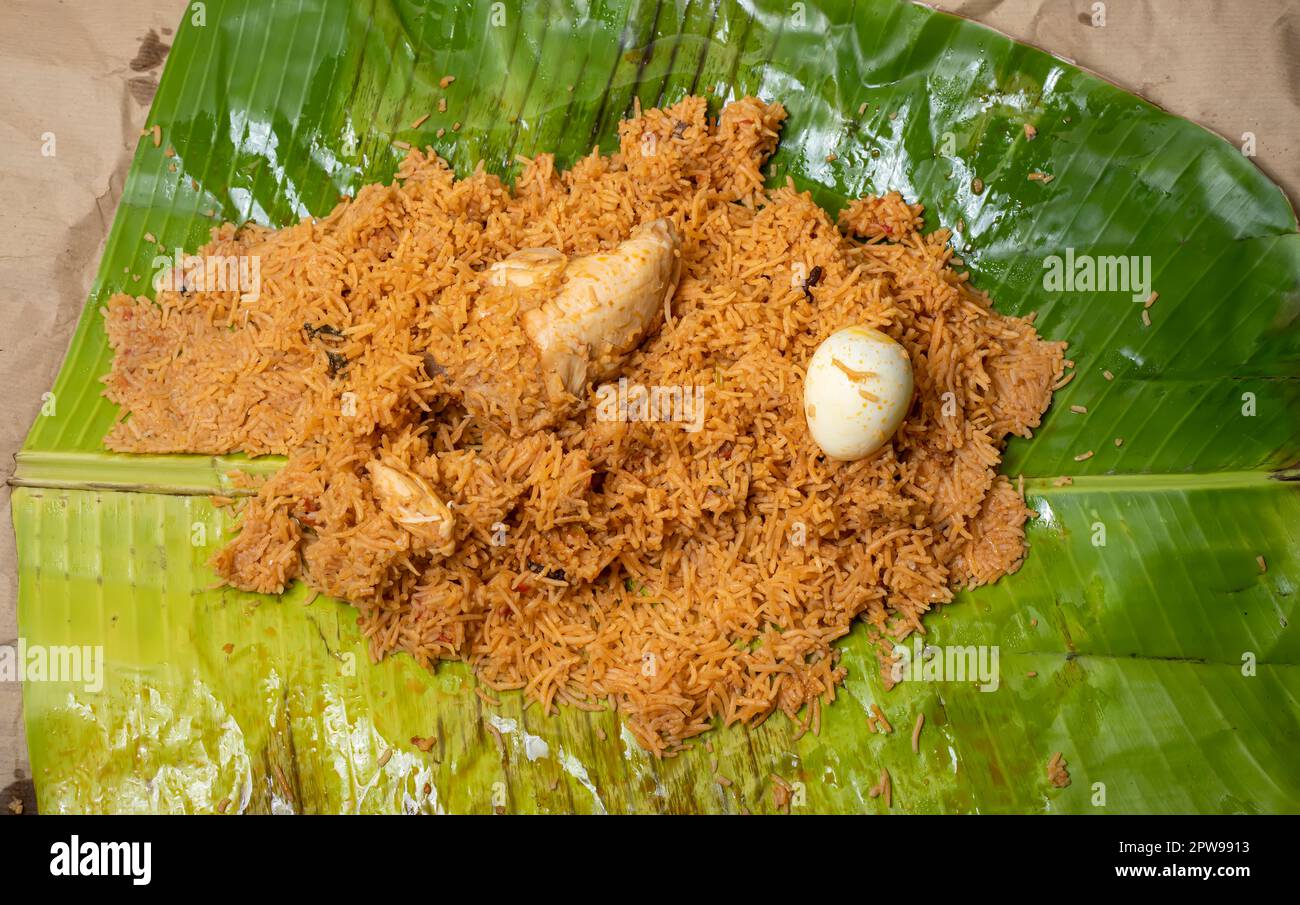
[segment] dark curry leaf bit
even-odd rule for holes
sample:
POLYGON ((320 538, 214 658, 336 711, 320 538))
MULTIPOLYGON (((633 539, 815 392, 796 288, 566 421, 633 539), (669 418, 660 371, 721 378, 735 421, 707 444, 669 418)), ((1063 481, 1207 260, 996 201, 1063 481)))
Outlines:
POLYGON ((318 327, 314 326, 309 322, 304 322, 303 327, 304 331, 308 334, 309 339, 316 339, 322 334, 331 337, 340 339, 344 338, 344 334, 336 328, 327 324, 322 325, 318 327))
POLYGON ((822 265, 817 265, 812 268, 807 277, 802 284, 802 289, 807 301, 813 301, 813 296, 811 289, 817 285, 823 277, 824 271, 822 265))
POLYGON ((329 377, 335 377, 344 370, 348 366, 349 362, 348 358, 342 354, 331 351, 326 352, 329 365, 329 377))

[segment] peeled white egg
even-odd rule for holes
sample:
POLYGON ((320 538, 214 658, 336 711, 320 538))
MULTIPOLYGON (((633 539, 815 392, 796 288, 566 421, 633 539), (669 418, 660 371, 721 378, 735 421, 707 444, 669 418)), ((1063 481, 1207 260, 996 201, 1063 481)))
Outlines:
POLYGON ((880 448, 894 435, 906 416, 912 401, 913 377, 910 359, 905 349, 888 335, 864 326, 851 326, 839 330, 827 337, 816 350, 809 364, 804 386, 804 408, 811 436, 827 456, 835 460, 852 461, 866 457, 880 448))

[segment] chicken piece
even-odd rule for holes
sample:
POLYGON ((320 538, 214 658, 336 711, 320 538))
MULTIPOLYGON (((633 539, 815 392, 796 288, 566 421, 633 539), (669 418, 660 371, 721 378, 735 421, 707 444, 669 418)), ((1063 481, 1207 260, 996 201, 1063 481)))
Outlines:
POLYGON ((376 498, 382 511, 423 544, 445 555, 450 555, 455 550, 454 517, 450 509, 436 494, 424 479, 395 462, 384 463, 373 459, 366 466, 376 498))
POLYGON ((485 286, 470 313, 466 330, 435 335, 425 363, 430 376, 445 374, 471 412, 519 437, 554 425, 580 404, 588 379, 604 380, 616 373, 626 356, 652 331, 676 286, 680 269, 679 243, 671 221, 660 219, 639 227, 629 239, 610 251, 571 259, 554 248, 524 248, 493 264, 486 273, 485 286))
POLYGON ((563 253, 552 247, 522 249, 493 264, 489 269, 488 282, 494 286, 507 286, 524 289, 544 284, 556 276, 564 267, 567 259, 563 253))
MULTIPOLYGON (((588 379, 603 380, 615 374, 625 355, 637 347, 648 334, 677 285, 680 272, 680 244, 671 221, 659 219, 643 225, 613 251, 570 259, 563 271, 564 283, 554 298, 522 314, 523 330, 537 349, 549 384, 556 376, 569 394, 580 395, 588 379)), ((554 258, 545 258, 532 266, 536 269, 554 266, 554 258)), ((512 281, 517 278, 517 267, 507 271, 512 281)))
POLYGON ((488 291, 484 293, 470 315, 472 323, 478 324, 490 318, 503 294, 510 296, 525 310, 537 307, 541 298, 553 291, 560 279, 569 258, 555 248, 522 248, 490 266, 487 273, 488 291))

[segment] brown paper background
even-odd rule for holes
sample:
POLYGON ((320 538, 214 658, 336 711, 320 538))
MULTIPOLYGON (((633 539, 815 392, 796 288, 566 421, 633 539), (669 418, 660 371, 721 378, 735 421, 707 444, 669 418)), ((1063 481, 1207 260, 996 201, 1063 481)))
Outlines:
MULTIPOLYGON (((12 474, 13 458, 55 376, 88 293, 175 25, 186 7, 186 0, 0 0, 0 283, 0 480, 12 474), (41 154, 44 133, 54 133, 57 153, 51 158, 41 154)), ((1067 58, 1240 145, 1244 132, 1256 134, 1257 164, 1286 190, 1293 202, 1300 197, 1300 0, 1111 0, 1105 3, 1105 26, 1092 25, 1094 0, 943 0, 928 4, 960 14, 1067 58)), ((14 801, 33 812, 34 798, 22 729, 20 686, 0 681, 0 814, 8 814, 14 801)), ((8 488, 0 486, 0 646, 16 641, 16 576, 8 488)))

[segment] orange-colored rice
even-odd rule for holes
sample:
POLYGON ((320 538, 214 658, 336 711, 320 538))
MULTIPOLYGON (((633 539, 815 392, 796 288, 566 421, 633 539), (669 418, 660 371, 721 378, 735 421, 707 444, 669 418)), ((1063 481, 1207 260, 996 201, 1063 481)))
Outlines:
POLYGON ((951 267, 947 231, 922 234, 921 210, 894 193, 853 202, 836 222, 792 185, 766 191, 760 169, 774 148, 785 110, 750 98, 731 104, 712 122, 700 98, 623 122, 618 154, 593 154, 560 173, 547 154, 527 162, 512 189, 481 169, 459 181, 439 159, 412 150, 393 185, 369 185, 326 217, 278 230, 223 227, 204 253, 261 256, 261 297, 245 303, 233 292, 161 292, 157 302, 117 295, 105 309, 115 358, 105 393, 128 413, 105 439, 109 448, 136 452, 287 453, 288 465, 241 505, 241 533, 212 560, 219 575, 238 588, 275 593, 297 579, 355 604, 373 656, 404 650, 426 665, 440 658, 467 659, 493 690, 520 688, 544 706, 620 707, 639 742, 659 754, 670 753, 717 720, 755 724, 777 709, 807 724, 844 676, 834 645, 860 616, 873 640, 902 640, 959 587, 987 583, 1019 567, 1027 509, 1014 486, 997 471, 1005 438, 1035 428, 1063 371, 1063 344, 1042 341, 1027 318, 1003 317, 951 267), (683 272, 669 318, 623 369, 633 384, 706 387, 705 427, 693 433, 674 423, 603 424, 585 403, 538 430, 526 423, 536 356, 505 317, 472 328, 469 315, 487 291, 484 268, 522 247, 553 246, 570 255, 611 249, 639 223, 670 217, 682 239, 683 272), (907 347, 915 370, 916 402, 894 441, 863 462, 827 462, 807 433, 802 404, 803 369, 821 339, 854 322, 881 329, 907 347), (431 549, 379 509, 364 465, 382 452, 425 478, 456 513, 456 547, 449 557, 431 549), (519 399, 492 418, 462 394, 473 374, 496 375, 519 399), (800 278, 816 267, 821 278, 806 291, 800 278))

